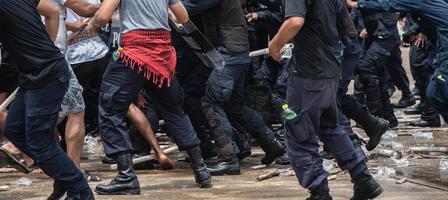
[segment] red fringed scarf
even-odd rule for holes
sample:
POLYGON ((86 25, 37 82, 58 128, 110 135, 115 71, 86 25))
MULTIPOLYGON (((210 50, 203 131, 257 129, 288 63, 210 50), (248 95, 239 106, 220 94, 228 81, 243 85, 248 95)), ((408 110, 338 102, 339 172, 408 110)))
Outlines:
POLYGON ((174 48, 171 44, 171 35, 169 31, 165 30, 135 30, 124 34, 122 36, 121 44, 123 48, 120 48, 119 57, 124 64, 132 69, 136 66, 138 67, 138 72, 144 71, 144 75, 146 79, 151 80, 159 87, 162 87, 166 79, 166 81, 169 88, 175 71, 176 65, 176 52, 174 48))

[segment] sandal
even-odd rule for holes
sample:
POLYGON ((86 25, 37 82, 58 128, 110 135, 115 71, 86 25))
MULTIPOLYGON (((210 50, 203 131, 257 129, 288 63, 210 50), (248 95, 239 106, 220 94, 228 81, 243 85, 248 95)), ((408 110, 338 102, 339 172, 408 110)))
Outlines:
POLYGON ((31 172, 31 169, 25 164, 18 159, 13 155, 8 152, 8 151, 1 147, 0 148, 0 157, 6 159, 9 166, 13 167, 14 168, 23 173, 27 174, 31 172))

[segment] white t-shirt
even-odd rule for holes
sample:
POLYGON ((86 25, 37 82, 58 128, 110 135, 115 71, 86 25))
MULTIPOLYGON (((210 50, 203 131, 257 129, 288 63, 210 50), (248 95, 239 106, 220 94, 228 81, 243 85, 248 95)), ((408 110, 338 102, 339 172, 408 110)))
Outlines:
MULTIPOLYGON (((98 35, 86 38, 79 41, 68 46, 66 56, 70 64, 76 64, 88 62, 96 60, 104 57, 108 53, 109 47, 101 39, 98 35)), ((87 19, 78 15, 72 10, 68 8, 67 10, 67 14, 66 23, 73 23, 87 19)), ((83 0, 88 3, 97 4, 101 2, 98 0, 83 0)), ((71 32, 67 33, 71 35, 71 32)))
POLYGON ((66 0, 52 0, 51 2, 58 7, 59 11, 59 28, 55 44, 61 51, 61 52, 65 54, 67 50, 67 33, 65 25, 65 20, 67 15, 66 12, 66 7, 64 6, 66 2, 66 0))

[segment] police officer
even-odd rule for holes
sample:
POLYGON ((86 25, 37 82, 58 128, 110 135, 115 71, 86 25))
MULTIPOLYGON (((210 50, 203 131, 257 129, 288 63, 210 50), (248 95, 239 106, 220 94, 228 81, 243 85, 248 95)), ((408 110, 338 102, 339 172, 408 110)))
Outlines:
POLYGON ((367 150, 372 150, 379 144, 382 135, 387 131, 389 124, 386 120, 374 116, 352 96, 347 94, 349 84, 354 77, 355 69, 362 51, 360 41, 357 37, 357 33, 362 31, 364 28, 359 11, 360 10, 352 10, 351 15, 353 16, 351 19, 343 1, 337 1, 338 19, 338 24, 339 36, 343 47, 341 59, 342 71, 341 80, 338 89, 338 101, 340 105, 339 114, 339 122, 341 126, 349 135, 355 147, 360 148, 362 141, 353 131, 348 117, 354 120, 363 127, 368 137, 370 138, 366 146, 367 150))
MULTIPOLYGON (((245 93, 244 89, 246 76, 248 72, 251 60, 248 54, 249 50, 248 34, 245 17, 239 0, 224 0, 219 2, 219 5, 211 9, 204 13, 204 32, 206 36, 222 55, 226 61, 226 65, 223 70, 213 70, 208 79, 205 95, 202 99, 202 110, 210 128, 218 151, 218 165, 209 169, 212 175, 236 174, 240 174, 240 168, 237 154, 239 150, 233 142, 233 132, 231 122, 237 119, 238 121, 247 123, 244 116, 247 110, 244 97, 245 93)), ((260 136, 262 148, 267 152, 262 162, 270 164, 277 157, 284 153, 284 146, 280 144, 266 125, 262 123, 250 124, 257 132, 260 136)), ((261 117, 253 116, 257 119, 261 119, 261 117)), ((258 115, 255 111, 250 113, 258 115)))
POLYGON ((199 147, 200 143, 188 117, 182 109, 183 103, 182 89, 178 83, 175 75, 176 55, 171 43, 170 29, 168 23, 168 8, 171 10, 178 23, 185 23, 189 18, 181 2, 176 0, 140 1, 121 0, 123 1, 105 1, 100 10, 89 23, 88 28, 89 32, 109 22, 116 8, 120 8, 120 13, 122 48, 115 52, 119 55, 110 61, 103 78, 100 95, 99 114, 100 129, 105 149, 105 153, 112 157, 117 163, 118 174, 111 183, 98 185, 95 191, 100 194, 112 195, 121 194, 140 194, 140 186, 133 166, 131 153, 132 147, 125 117, 130 105, 135 99, 139 91, 144 88, 150 97, 154 106, 166 122, 168 128, 180 150, 186 151, 190 159, 196 182, 202 187, 211 187, 212 180, 203 160, 201 151, 199 147))
POLYGON ((433 73, 433 69, 427 62, 434 48, 432 44, 423 33, 419 30, 418 25, 414 20, 419 21, 418 16, 410 15, 406 17, 405 30, 403 41, 413 45, 410 46, 409 56, 411 71, 415 81, 415 87, 418 89, 421 99, 420 103, 416 107, 409 108, 404 111, 405 114, 421 114, 421 119, 415 122, 410 122, 410 125, 421 127, 440 127, 441 125, 439 114, 432 104, 432 102, 427 99, 426 93, 428 84, 433 73))
MULTIPOLYGON (((211 72, 211 68, 205 66, 202 62, 188 46, 188 44, 173 30, 173 44, 176 49, 178 62, 177 63, 177 70, 176 75, 184 91, 184 109, 190 118, 193 126, 198 135, 198 137, 201 141, 200 146, 205 160, 206 159, 216 156, 216 149, 210 139, 208 123, 201 111, 201 103, 200 99, 205 95, 205 86, 208 78, 211 72)), ((182 1, 186 8, 191 20, 198 28, 202 33, 204 27, 202 22, 203 18, 203 12, 206 10, 216 6, 220 1, 194 1, 184 0, 182 1)))
POLYGON ((287 42, 293 39, 295 46, 293 53, 293 58, 289 65, 292 71, 288 80, 287 101, 290 106, 297 114, 297 118, 287 121, 287 146, 292 166, 301 185, 311 191, 311 199, 332 199, 329 193, 327 177, 328 173, 323 170, 321 158, 318 153, 319 145, 317 141, 317 136, 333 152, 338 163, 342 169, 349 171, 355 185, 353 199, 372 199, 381 194, 383 189, 373 178, 370 174, 361 152, 355 150, 347 134, 341 128, 338 123, 337 89, 341 70, 339 61, 337 57, 338 35, 336 24, 336 1, 320 0, 316 1, 298 0, 285 0, 285 16, 286 20, 268 47, 271 55, 277 62, 281 60, 281 48, 287 42))
MULTIPOLYGON (((364 87, 364 91, 366 96, 366 104, 372 114, 384 118, 389 121, 391 127, 395 127, 398 125, 398 121, 395 116, 393 108, 391 104, 387 90, 386 69, 387 65, 396 57, 392 56, 399 51, 400 40, 396 24, 398 17, 394 13, 362 11, 362 15, 368 36, 365 40, 365 51, 359 62, 359 64, 356 71, 359 76, 360 80, 364 87)), ((408 95, 412 96, 410 90, 408 95)))
POLYGON ((448 11, 448 2, 445 0, 421 1, 417 1, 395 0, 391 1, 381 0, 371 0, 367 1, 361 0, 355 2, 347 0, 347 4, 351 7, 355 8, 358 7, 362 10, 396 11, 412 13, 421 15, 421 29, 436 48, 433 55, 429 60, 430 65, 436 69, 430 80, 427 90, 427 96, 441 114, 445 121, 448 120, 448 94, 446 93, 448 90, 448 38, 448 11))

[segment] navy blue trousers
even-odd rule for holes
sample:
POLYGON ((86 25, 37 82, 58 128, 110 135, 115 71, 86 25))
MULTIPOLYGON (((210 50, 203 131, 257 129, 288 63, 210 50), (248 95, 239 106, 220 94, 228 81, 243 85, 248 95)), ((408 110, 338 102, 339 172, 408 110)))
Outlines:
POLYGON ((289 105, 298 115, 298 119, 286 123, 287 132, 286 137, 288 152, 291 164, 301 185, 306 188, 311 189, 316 189, 328 177, 328 173, 322 168, 322 159, 319 155, 319 144, 316 137, 318 137, 334 155, 337 162, 341 169, 345 170, 349 170, 352 177, 356 176, 362 173, 368 173, 367 165, 363 162, 364 158, 363 154, 355 149, 346 132, 342 130, 338 122, 338 115, 337 94, 339 79, 307 79, 301 78, 294 74, 291 74, 288 79, 287 92, 287 101, 289 105))
POLYGON ((120 61, 114 61, 112 58, 103 76, 103 80, 100 92, 99 105, 99 120, 100 132, 104 146, 105 153, 109 155, 132 151, 132 146, 127 123, 126 114, 131 103, 134 102, 138 93, 141 89, 145 89, 151 101, 150 103, 159 114, 161 118, 165 120, 167 128, 180 150, 186 150, 199 145, 200 142, 193 128, 189 118, 183 111, 183 90, 174 76, 169 88, 166 83, 160 88, 153 83, 152 80, 147 80, 142 73, 138 73, 138 69, 132 70, 120 61))
POLYGON ((54 179, 57 183, 62 185, 67 190, 69 195, 74 197, 89 190, 89 187, 81 172, 69 158, 56 141, 55 132, 55 126, 61 104, 68 87, 70 75, 67 72, 67 75, 50 82, 42 88, 31 90, 26 90, 20 89, 10 107, 5 125, 5 135, 13 144, 23 152, 31 157, 34 161, 46 174, 54 179))

